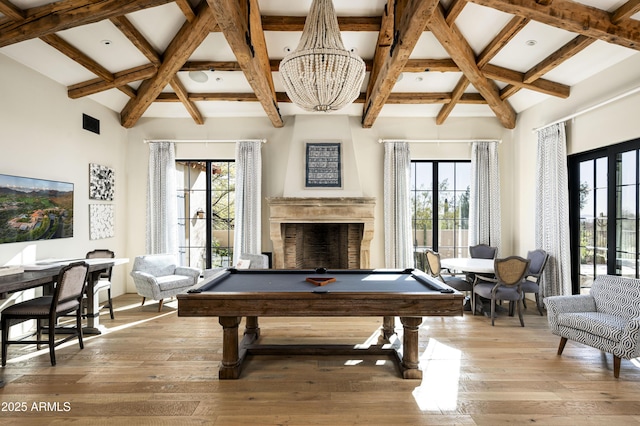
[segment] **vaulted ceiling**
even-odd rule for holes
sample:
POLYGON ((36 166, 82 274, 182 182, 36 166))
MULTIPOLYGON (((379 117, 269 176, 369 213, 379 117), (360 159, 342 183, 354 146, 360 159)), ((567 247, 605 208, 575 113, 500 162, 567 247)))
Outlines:
MULTIPOLYGON (((143 117, 191 117, 195 123, 203 124, 207 117, 252 116, 268 117, 275 128, 284 126, 284 117, 308 113, 291 103, 284 91, 278 70, 280 60, 298 45, 311 0, 60 0, 0 0, 0 52, 66 86, 70 99, 89 97, 120 114, 122 126, 131 128, 143 117)), ((505 128, 514 128, 517 114, 549 97, 564 98, 571 96, 571 87, 638 52, 640 48, 640 0, 334 0, 344 44, 364 59, 368 70, 358 100, 336 113, 361 116, 363 127, 371 127, 381 116, 432 117, 440 125, 450 117, 496 117, 505 128)))

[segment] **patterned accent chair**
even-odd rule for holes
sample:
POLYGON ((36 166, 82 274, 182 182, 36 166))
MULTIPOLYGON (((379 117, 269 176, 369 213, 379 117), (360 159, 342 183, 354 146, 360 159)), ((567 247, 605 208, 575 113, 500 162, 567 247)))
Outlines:
POLYGON ((197 283, 201 271, 195 268, 178 266, 175 256, 171 254, 155 254, 136 257, 130 274, 134 281, 138 294, 142 296, 142 304, 143 306, 147 297, 159 301, 158 311, 161 311, 164 298, 171 297, 184 292, 197 283))
POLYGON ((606 275, 597 277, 593 284, 589 295, 553 296, 543 299, 547 309, 549 327, 552 333, 561 337, 557 354, 561 355, 568 339, 596 348, 613 356, 614 377, 619 378, 621 358, 632 359, 640 356, 640 280, 606 275))

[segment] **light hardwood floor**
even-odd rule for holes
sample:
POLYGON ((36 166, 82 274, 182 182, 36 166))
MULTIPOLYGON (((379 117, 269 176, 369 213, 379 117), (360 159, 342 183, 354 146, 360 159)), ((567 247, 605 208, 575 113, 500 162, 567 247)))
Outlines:
MULTIPOLYGON (((240 380, 219 381, 217 375, 221 352, 221 329, 216 318, 177 318, 176 301, 167 302, 161 314, 152 302, 141 309, 138 295, 125 295, 115 299, 116 320, 109 320, 107 312, 100 318, 108 333, 86 338, 84 351, 74 342, 57 350, 57 367, 50 366, 47 350, 36 351, 34 347, 9 346, 9 362, 1 373, 6 385, 0 392, 0 424, 23 425, 69 424, 114 425, 447 425, 623 425, 640 424, 640 368, 623 359, 620 379, 613 378, 611 355, 569 342, 561 358, 556 355, 559 338, 548 333, 546 320, 531 305, 525 315, 525 328, 520 327, 517 317, 499 316, 493 328, 488 317, 470 315, 454 318, 425 318, 420 332, 422 381, 400 379, 390 359, 351 359, 339 356, 289 357, 256 356, 249 359, 240 380), (6 411, 22 406, 25 412, 6 411)), ((376 334, 380 321, 376 318, 261 318, 263 342, 363 343, 376 334)))

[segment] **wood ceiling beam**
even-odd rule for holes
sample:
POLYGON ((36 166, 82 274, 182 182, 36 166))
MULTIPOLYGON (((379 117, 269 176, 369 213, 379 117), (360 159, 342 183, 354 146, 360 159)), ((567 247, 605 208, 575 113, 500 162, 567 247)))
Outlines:
MULTIPOLYGON (((110 20, 147 58, 157 69, 161 64, 161 57, 146 39, 128 19, 124 15, 110 20)), ((204 120, 196 105, 186 97, 186 90, 176 75, 170 82, 171 87, 175 90, 187 110, 197 124, 203 124, 204 120)), ((195 19, 187 19, 188 23, 192 23, 195 19)), ((190 8, 190 4, 187 6, 190 8)))
POLYGON ((175 0, 175 1, 177 5, 181 10, 188 22, 192 22, 195 20, 196 16, 194 11, 189 1, 190 0, 175 0))
POLYGON ((0 13, 1 13, 12 20, 16 21, 20 21, 26 19, 26 13, 21 9, 11 3, 7 0, 0 0, 0 13))
POLYGON ((446 12, 446 21, 449 26, 452 26, 457 18, 463 10, 467 3, 467 0, 453 0, 449 6, 446 12))
MULTIPOLYGON (((100 79, 95 79, 77 83, 68 87, 69 93, 69 97, 74 99, 112 89, 133 82, 150 78, 154 75, 158 68, 153 65, 149 64, 119 72, 114 74, 114 81, 110 82, 100 79)), ((403 72, 417 73, 422 72, 460 72, 459 67, 450 59, 409 59, 405 65, 403 72)), ((183 72, 194 71, 232 71, 241 72, 242 70, 238 62, 232 61, 188 61, 179 70, 183 72)), ((270 60, 271 72, 278 72, 280 60, 270 60)), ((365 61, 369 70, 371 66, 371 61, 365 61)))
POLYGON ((97 22, 117 16, 169 3, 175 0, 64 0, 24 10, 24 19, 18 21, 4 22, 0 25, 0 47, 6 46, 23 41, 40 37, 67 29, 97 22))
MULTIPOLYGON (((451 102, 451 93, 431 93, 409 92, 402 93, 391 93, 387 101, 388 104, 439 104, 451 102)), ((188 94, 188 98, 192 101, 217 101, 240 102, 258 102, 257 96, 253 93, 228 93, 192 93, 188 94)), ((465 104, 486 104, 486 100, 479 94, 475 93, 468 93, 463 95, 459 102, 465 104)), ((175 93, 161 93, 156 100, 156 102, 179 102, 181 101, 175 93)), ((277 92, 276 95, 278 102, 285 103, 292 103, 285 92, 277 92)), ((361 93, 354 103, 359 104, 365 104, 366 93, 361 93)))
POLYGON ((390 94, 392 89, 395 84, 420 36, 424 31, 427 22, 431 15, 438 9, 439 0, 407 0, 401 12, 396 8, 396 12, 399 16, 394 17, 399 24, 396 29, 397 38, 379 71, 371 91, 366 100, 362 123, 363 127, 368 128, 372 126, 390 94))
POLYGON ((508 102, 501 99, 499 90, 495 83, 484 76, 478 67, 476 60, 471 49, 466 41, 459 32, 454 30, 446 24, 445 19, 441 10, 437 8, 432 15, 427 24, 431 31, 468 79, 486 100, 489 106, 505 128, 511 129, 515 128, 516 114, 514 110, 508 102))
MULTIPOLYGON (((415 73, 422 72, 460 72, 459 68, 452 59, 408 59, 402 71, 415 73)), ((180 71, 243 71, 238 62, 234 61, 189 61, 184 64, 180 71)), ((270 68, 273 73, 279 71, 279 65, 282 60, 270 60, 270 68)), ((369 61, 365 60, 366 69, 371 71, 373 61, 369 61)))
MULTIPOLYGON (((512 18, 485 48, 478 57, 477 62, 477 66, 481 69, 503 49, 513 37, 527 25, 530 20, 518 16, 512 18)), ((453 94, 452 102, 444 105, 436 116, 436 124, 443 124, 449 116, 464 93, 470 83, 469 79, 463 75, 454 89, 453 94)), ((455 25, 448 25, 451 27, 456 28, 455 25)))
MULTIPOLYGON (((72 99, 76 99, 104 91, 124 86, 130 83, 150 78, 156 74, 157 69, 153 64, 148 64, 119 72, 114 74, 114 81, 107 81, 101 78, 94 79, 89 81, 79 83, 68 87, 68 96, 72 99)), ((134 93, 131 97, 136 97, 134 93)))
MULTIPOLYGON (((113 74, 105 68, 76 48, 67 42, 59 36, 55 34, 51 34, 40 37, 41 40, 53 47, 77 63, 104 80, 109 82, 113 82, 115 78, 113 74)), ((117 88, 129 96, 135 96, 135 92, 131 87, 124 85, 117 88)))
POLYGON ((524 83, 531 83, 553 69, 572 57, 596 41, 595 39, 580 35, 575 38, 526 72, 525 74, 524 83))
POLYGON ((489 64, 484 67, 482 71, 485 76, 492 79, 502 81, 521 88, 530 90, 561 98, 565 98, 569 97, 570 91, 570 87, 566 85, 561 84, 542 79, 537 79, 529 84, 523 82, 526 74, 489 64))
POLYGON ((162 91, 171 81, 182 66, 210 32, 211 28, 216 24, 211 8, 204 2, 198 6, 196 19, 192 22, 186 22, 172 40, 164 53, 163 61, 154 77, 144 81, 138 90, 138 95, 127 103, 121 112, 121 124, 127 128, 134 126, 140 118, 162 91))
MULTIPOLYGON (((534 82, 548 72, 555 68, 581 51, 596 41, 595 39, 580 35, 575 38, 552 54, 533 67, 524 74, 523 83, 530 84, 534 82)), ((512 96, 520 90, 527 87, 516 85, 509 85, 501 90, 501 97, 505 99, 512 96)))
POLYGON ((617 24, 624 20, 629 18, 639 12, 640 12, 640 0, 629 0, 623 5, 614 12, 610 20, 615 24, 617 24))
POLYGON ((385 5, 381 19, 380 32, 379 30, 372 66, 366 91, 367 97, 371 94, 374 85, 381 68, 383 65, 386 58, 389 54, 391 46, 393 42, 394 34, 394 11, 393 2, 389 2, 385 5))
POLYGON ((186 89, 177 76, 175 76, 171 79, 170 84, 174 91, 176 95, 186 108, 189 113, 195 122, 200 125, 204 124, 204 119, 192 100, 189 99, 186 89))
POLYGON ((146 39, 130 21, 124 16, 120 16, 109 19, 118 29, 136 47, 151 63, 157 67, 159 67, 161 63, 161 57, 146 39))
POLYGON ((403 68, 403 72, 459 72, 460 70, 456 63, 451 59, 408 59, 403 68))
POLYGON ((218 24, 232 50, 248 81, 261 103, 267 115, 275 127, 283 127, 284 123, 278 109, 264 36, 264 32, 261 23, 257 0, 251 0, 250 6, 251 12, 249 21, 241 9, 238 0, 207 0, 218 24), (251 24, 250 38, 252 46, 248 45, 245 35, 249 34, 248 21, 251 24))
MULTIPOLYGON (((303 31, 306 18, 305 16, 261 16, 262 27, 266 31, 278 31, 282 32, 299 31, 303 31)), ((363 31, 376 32, 380 31, 381 25, 381 17, 348 17, 340 16, 338 20, 340 31, 363 31)))
POLYGON ((552 4, 546 6, 538 3, 534 0, 468 0, 474 3, 512 14, 524 17, 571 32, 619 45, 640 51, 640 21, 629 19, 624 19, 617 23, 613 22, 610 14, 602 10, 569 0, 554 0, 552 4))

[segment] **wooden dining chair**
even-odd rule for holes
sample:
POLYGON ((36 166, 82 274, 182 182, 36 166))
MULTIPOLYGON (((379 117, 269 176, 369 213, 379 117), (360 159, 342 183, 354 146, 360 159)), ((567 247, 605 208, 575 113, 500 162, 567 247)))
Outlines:
POLYGON ((0 314, 0 321, 2 329, 2 366, 6 366, 8 348, 8 344, 35 344, 39 346, 46 343, 49 347, 51 365, 56 366, 55 347, 77 336, 80 348, 84 349, 81 318, 82 318, 82 300, 87 280, 89 266, 84 262, 76 262, 62 268, 57 278, 53 296, 43 296, 15 304, 3 310, 0 314), (9 340, 9 327, 28 320, 36 320, 36 340, 9 340), (56 329, 58 317, 66 316, 75 312, 76 322, 76 327, 71 329, 73 333, 60 340, 56 341, 56 329), (45 321, 48 328, 48 340, 42 340, 42 329, 45 321))
MULTIPOLYGON (((497 247, 490 246, 486 244, 478 244, 473 246, 469 246, 469 255, 471 258, 486 259, 495 259, 497 255, 497 247)), ((467 273, 467 280, 471 282, 481 282, 486 275, 481 274, 479 275, 475 273, 467 273)), ((495 275, 490 275, 489 278, 495 278, 495 275)))
POLYGON ((471 297, 470 306, 474 306, 473 299, 473 284, 462 277, 451 274, 443 275, 440 258, 440 254, 430 249, 425 249, 427 271, 431 276, 440 280, 447 285, 461 292, 469 292, 471 297))
POLYGON ((485 278, 486 281, 476 283, 473 288, 476 297, 483 297, 491 300, 491 324, 494 325, 496 306, 496 301, 500 300, 504 300, 516 303, 521 326, 524 327, 524 323, 522 313, 522 306, 524 294, 521 286, 522 280, 528 270, 530 261, 518 256, 512 256, 495 260, 495 279, 485 278))
MULTIPOLYGON (((529 270, 524 278, 522 284, 522 290, 526 298, 526 293, 534 293, 537 308, 541 316, 543 316, 542 305, 539 294, 540 292, 540 281, 545 267, 549 258, 548 252, 538 249, 537 250, 529 251, 526 258, 530 260, 529 270)), ((526 301, 523 297, 523 304, 526 309, 526 301)))
MULTIPOLYGON (((112 273, 112 269, 111 267, 100 274, 99 280, 95 283, 94 290, 94 297, 97 297, 100 291, 107 291, 107 297, 108 303, 102 307, 108 307, 111 319, 114 319, 113 304, 111 294, 112 283, 111 285, 112 273)), ((97 249, 86 253, 86 259, 105 258, 115 258, 115 254, 113 251, 106 249, 97 249)))

